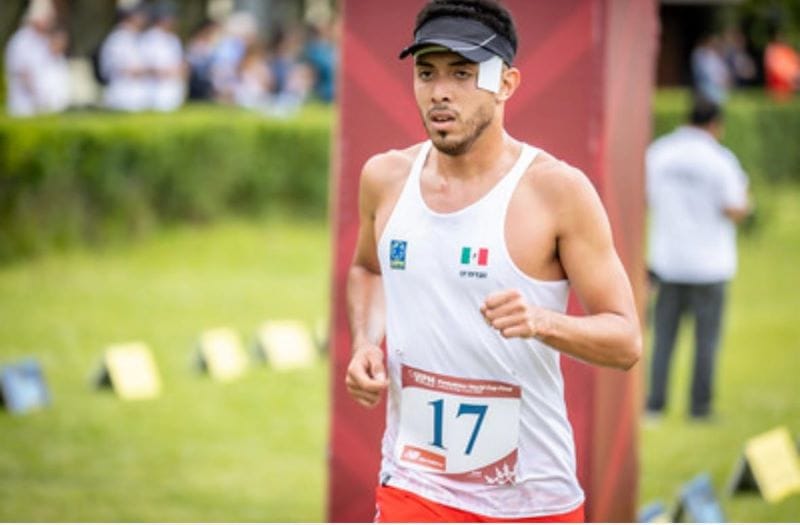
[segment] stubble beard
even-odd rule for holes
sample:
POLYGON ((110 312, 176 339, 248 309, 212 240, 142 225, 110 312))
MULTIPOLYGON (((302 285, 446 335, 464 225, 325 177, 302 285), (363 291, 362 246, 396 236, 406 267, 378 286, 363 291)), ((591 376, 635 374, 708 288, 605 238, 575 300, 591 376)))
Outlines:
POLYGON ((479 109, 474 116, 465 122, 465 126, 467 133, 463 139, 459 140, 452 138, 450 133, 446 132, 431 131, 428 127, 428 133, 435 148, 442 153, 452 156, 461 156, 468 152, 472 146, 488 127, 492 123, 494 116, 493 112, 484 106, 479 109))

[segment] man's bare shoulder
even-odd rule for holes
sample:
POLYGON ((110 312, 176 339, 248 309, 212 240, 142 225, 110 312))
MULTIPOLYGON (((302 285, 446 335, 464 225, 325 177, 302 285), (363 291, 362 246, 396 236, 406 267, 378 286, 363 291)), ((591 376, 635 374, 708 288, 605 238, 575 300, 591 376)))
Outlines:
POLYGON ((560 207, 565 204, 586 198, 591 198, 596 192, 589 178, 579 169, 541 150, 529 167, 523 179, 523 185, 527 190, 534 191, 546 201, 560 207))
POLYGON ((418 144, 404 149, 394 149, 374 155, 365 162, 362 172, 362 183, 370 186, 381 187, 390 187, 400 182, 405 181, 409 174, 414 161, 422 145, 418 144))
POLYGON ((594 237, 601 240, 607 238, 606 232, 609 231, 608 218, 598 192, 586 174, 579 169, 542 151, 526 172, 522 185, 527 191, 527 197, 531 202, 545 210, 548 214, 557 233, 561 237, 577 238, 594 237))

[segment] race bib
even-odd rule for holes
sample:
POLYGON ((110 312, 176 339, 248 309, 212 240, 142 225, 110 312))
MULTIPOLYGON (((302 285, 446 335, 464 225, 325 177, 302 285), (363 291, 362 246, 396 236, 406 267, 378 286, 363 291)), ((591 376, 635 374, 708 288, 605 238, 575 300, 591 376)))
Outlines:
POLYGON ((402 387, 399 431, 395 451, 396 458, 400 465, 411 469, 437 473, 462 481, 486 484, 513 484, 516 476, 521 391, 519 386, 502 382, 467 379, 431 373, 404 365, 402 369, 402 387))

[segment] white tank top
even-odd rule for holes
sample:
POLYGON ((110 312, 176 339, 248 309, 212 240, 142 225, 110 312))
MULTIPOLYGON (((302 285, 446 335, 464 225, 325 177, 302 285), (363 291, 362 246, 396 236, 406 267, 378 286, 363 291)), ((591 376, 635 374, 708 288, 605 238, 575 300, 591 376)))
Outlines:
POLYGON ((574 510, 583 500, 583 493, 577 481, 573 435, 566 413, 558 351, 534 339, 505 339, 485 322, 479 309, 489 293, 512 288, 519 290, 531 304, 564 313, 568 294, 568 281, 542 281, 527 276, 511 261, 505 241, 504 225, 510 198, 538 150, 526 144, 513 168, 482 199, 450 214, 432 211, 422 199, 420 176, 432 144, 425 141, 380 239, 378 249, 387 306, 387 357, 390 379, 386 428, 382 445, 381 483, 414 492, 433 501, 490 517, 515 518, 558 514, 574 510))

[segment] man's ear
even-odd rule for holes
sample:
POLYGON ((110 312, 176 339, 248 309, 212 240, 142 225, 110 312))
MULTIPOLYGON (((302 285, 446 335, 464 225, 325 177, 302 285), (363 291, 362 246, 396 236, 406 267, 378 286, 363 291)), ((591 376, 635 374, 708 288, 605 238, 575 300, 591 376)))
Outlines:
POLYGON ((506 66, 503 71, 499 91, 496 96, 498 102, 504 102, 511 98, 520 84, 521 80, 521 74, 518 68, 506 66))

